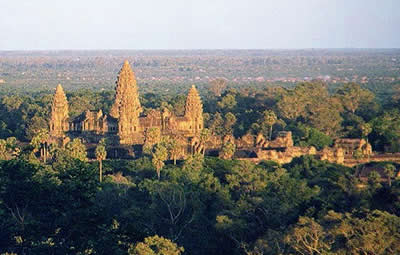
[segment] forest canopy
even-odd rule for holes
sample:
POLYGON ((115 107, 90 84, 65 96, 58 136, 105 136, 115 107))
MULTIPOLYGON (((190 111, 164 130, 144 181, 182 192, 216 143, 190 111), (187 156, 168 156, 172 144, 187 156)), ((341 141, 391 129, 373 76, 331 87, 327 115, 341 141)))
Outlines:
MULTIPOLYGON (((106 138, 92 145, 83 137, 73 137, 63 146, 49 142, 49 122, 53 93, 46 86, 24 91, 7 89, 5 85, 0 92, 0 254, 175 254, 244 254, 248 255, 273 254, 400 254, 400 193, 399 164, 392 162, 371 162, 351 167, 320 160, 312 155, 296 157, 286 164, 262 160, 237 160, 235 139, 243 141, 262 135, 268 142, 277 138, 284 131, 290 131, 295 147, 315 147, 319 152, 332 146, 337 138, 363 138, 372 145, 375 155, 396 155, 400 150, 400 91, 396 81, 378 78, 392 75, 391 71, 378 70, 369 78, 344 79, 353 75, 346 61, 357 64, 356 72, 369 70, 377 58, 384 67, 396 65, 386 52, 368 53, 362 51, 339 57, 319 52, 314 56, 297 52, 295 60, 284 55, 272 56, 265 52, 260 55, 244 58, 223 53, 236 61, 231 64, 232 68, 244 63, 261 72, 263 66, 282 67, 286 73, 292 65, 298 64, 314 74, 321 72, 313 69, 318 64, 323 70, 344 69, 345 75, 334 74, 336 78, 298 79, 292 82, 282 80, 234 82, 232 78, 214 76, 208 80, 199 80, 199 89, 204 110, 204 126, 196 137, 202 145, 213 139, 223 140, 218 157, 204 147, 182 158, 182 140, 177 137, 161 137, 158 129, 146 130, 141 154, 133 155, 130 160, 115 157, 106 138)), ((166 87, 156 89, 158 82, 139 80, 138 86, 146 92, 140 94, 142 115, 154 113, 153 109, 181 116, 185 114, 187 82, 167 83, 166 87)), ((81 83, 73 89, 66 89, 70 119, 88 110, 109 113, 114 100, 113 87, 90 89, 81 83)), ((147 73, 151 67, 164 68, 171 72, 170 63, 160 56, 152 56, 151 62, 133 61, 133 66, 147 73)), ((182 52, 176 67, 180 73, 198 72, 182 52)), ((214 66, 229 62, 217 54, 205 59, 201 51, 196 62, 201 64, 210 63, 214 66)), ((61 61, 62 67, 77 71, 80 67, 91 68, 102 58, 95 58, 89 66, 76 62, 61 61)), ((52 76, 58 60, 54 63, 34 63, 35 68, 45 68, 52 76)), ((0 65, 11 70, 25 70, 19 59, 8 66, 0 59, 0 65)), ((352 157, 362 157, 355 151, 352 157)))

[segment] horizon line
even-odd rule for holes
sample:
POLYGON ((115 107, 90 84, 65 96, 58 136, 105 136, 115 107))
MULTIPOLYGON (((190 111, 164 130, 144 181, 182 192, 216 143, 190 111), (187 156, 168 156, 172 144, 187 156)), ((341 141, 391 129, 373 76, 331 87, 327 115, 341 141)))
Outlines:
POLYGON ((164 48, 148 48, 134 49, 112 48, 108 49, 104 48, 94 49, 69 49, 65 48, 61 49, 5 49, 7 50, 0 49, 0 52, 34 52, 57 51, 230 51, 228 50, 237 51, 246 51, 269 50, 276 51, 283 50, 289 50, 287 51, 294 50, 292 51, 299 50, 400 50, 400 47, 339 47, 334 47, 330 48, 320 47, 307 47, 303 48, 299 47, 300 48, 170 48, 172 49, 164 48))

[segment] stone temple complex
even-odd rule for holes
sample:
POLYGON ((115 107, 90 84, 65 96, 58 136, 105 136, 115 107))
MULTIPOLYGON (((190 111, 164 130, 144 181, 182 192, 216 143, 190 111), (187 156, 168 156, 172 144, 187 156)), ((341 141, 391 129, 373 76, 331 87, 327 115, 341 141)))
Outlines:
POLYGON ((159 110, 151 109, 146 116, 142 112, 136 79, 128 61, 125 61, 119 73, 116 84, 116 89, 115 100, 112 106, 109 114, 104 114, 102 110, 96 111, 87 111, 73 119, 69 118, 67 99, 61 85, 57 86, 52 105, 51 112, 51 117, 49 125, 50 129, 50 135, 52 140, 62 144, 66 143, 72 138, 80 137, 85 139, 88 144, 95 144, 102 138, 106 137, 108 142, 117 147, 128 147, 134 145, 141 145, 145 143, 146 133, 151 130, 159 133, 159 137, 166 136, 177 136, 186 141, 187 144, 192 143, 193 138, 199 135, 203 127, 203 106, 197 90, 193 85, 190 89, 186 101, 184 116, 177 116, 167 109, 159 110))
POLYGON ((223 137, 214 135, 205 141, 201 134, 204 127, 203 118, 203 107, 201 99, 194 85, 190 88, 186 99, 185 110, 183 116, 177 116, 166 108, 160 109, 152 109, 144 115, 139 98, 138 88, 135 76, 127 60, 125 61, 117 77, 115 99, 108 115, 101 110, 95 111, 88 110, 73 118, 69 118, 68 102, 61 85, 57 85, 52 104, 49 126, 50 141, 63 146, 74 138, 82 138, 90 153, 102 138, 107 138, 108 158, 132 158, 143 152, 143 145, 148 144, 153 145, 159 142, 164 137, 169 137, 179 143, 180 149, 179 158, 183 158, 192 153, 198 153, 222 156, 221 152, 224 144, 229 143, 234 144, 236 152, 234 158, 241 160, 247 160, 258 162, 265 160, 271 160, 282 164, 291 162, 293 158, 305 155, 313 155, 320 159, 339 164, 353 165, 359 162, 354 160, 356 150, 369 158, 373 154, 371 145, 363 139, 337 139, 333 147, 327 147, 320 151, 313 147, 304 147, 294 146, 291 132, 281 131, 274 140, 268 140, 261 134, 256 135, 247 134, 237 139, 230 134, 223 137))

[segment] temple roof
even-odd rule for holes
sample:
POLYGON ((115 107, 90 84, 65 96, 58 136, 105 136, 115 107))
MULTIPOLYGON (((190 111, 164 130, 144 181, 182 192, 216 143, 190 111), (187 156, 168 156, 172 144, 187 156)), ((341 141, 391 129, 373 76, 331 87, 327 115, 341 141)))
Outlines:
POLYGON ((202 117, 203 110, 203 106, 198 92, 194 85, 193 84, 188 93, 188 95, 186 101, 185 112, 185 116, 190 118, 197 117, 202 117))
POLYGON ((53 98, 52 105, 52 118, 54 118, 58 117, 62 119, 67 118, 68 116, 68 104, 66 96, 62 87, 61 84, 58 84, 56 88, 56 91, 53 98))
POLYGON ((141 111, 141 107, 138 93, 137 84, 134 72, 133 72, 129 63, 127 60, 125 60, 117 78, 116 93, 115 100, 110 112, 110 115, 115 118, 119 118, 121 114, 127 115, 127 119, 137 117, 141 111))

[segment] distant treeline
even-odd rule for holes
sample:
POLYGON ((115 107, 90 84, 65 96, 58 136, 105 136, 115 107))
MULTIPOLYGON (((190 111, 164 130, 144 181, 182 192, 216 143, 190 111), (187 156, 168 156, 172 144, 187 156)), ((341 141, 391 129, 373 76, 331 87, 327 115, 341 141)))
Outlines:
POLYGON ((118 71, 125 59, 129 60, 137 77, 140 89, 143 93, 172 94, 183 93, 191 84, 195 84, 201 89, 206 88, 211 81, 217 78, 226 79, 230 87, 237 88, 245 87, 264 88, 279 84, 290 87, 299 82, 315 79, 323 79, 330 87, 349 82, 356 82, 364 85, 380 96, 390 92, 392 86, 400 82, 400 49, 305 49, 301 50, 165 50, 143 51, 40 51, 24 52, 0 51, 0 91, 37 91, 53 89, 60 82, 66 90, 89 89, 113 89, 118 71))

